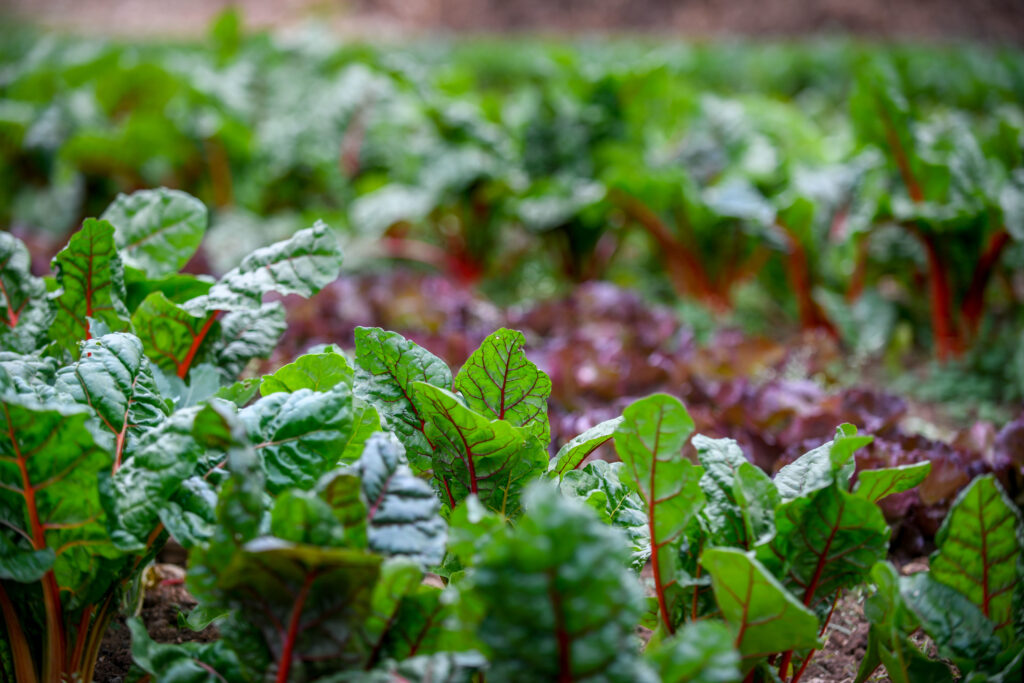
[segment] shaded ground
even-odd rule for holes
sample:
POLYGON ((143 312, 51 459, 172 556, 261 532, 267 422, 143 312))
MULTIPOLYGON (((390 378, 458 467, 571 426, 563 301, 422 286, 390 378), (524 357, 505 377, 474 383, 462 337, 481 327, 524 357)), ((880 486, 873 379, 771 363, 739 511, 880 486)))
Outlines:
POLYGON ((242 6, 250 26, 283 26, 314 18, 328 23, 344 34, 372 40, 441 32, 649 32, 700 37, 732 35, 765 37, 802 35, 824 32, 840 32, 872 37, 959 38, 1024 43, 1024 11, 1019 0, 753 0, 241 0, 179 0, 173 3, 145 0, 0 0, 0 4, 18 15, 44 24, 88 32, 138 36, 159 34, 192 35, 202 32, 212 17, 231 3, 242 6))

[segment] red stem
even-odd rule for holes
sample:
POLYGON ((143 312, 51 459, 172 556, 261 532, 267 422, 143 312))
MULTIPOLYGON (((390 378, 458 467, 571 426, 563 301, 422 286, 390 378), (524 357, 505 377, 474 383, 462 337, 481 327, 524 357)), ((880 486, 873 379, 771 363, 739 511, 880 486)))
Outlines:
POLYGON ((924 246, 927 255, 929 267, 929 288, 931 304, 931 322, 938 357, 942 362, 956 356, 960 350, 959 337, 955 329, 952 313, 952 294, 947 271, 935 240, 918 226, 913 224, 905 224, 924 246))
POLYGON ((304 605, 312 585, 316 578, 317 574, 314 570, 307 575, 296 599, 291 615, 276 679, 276 683, 287 683, 293 656, 294 645, 298 635, 304 605))
POLYGON ((849 303, 855 303, 861 296, 865 287, 866 282, 868 255, 868 235, 862 235, 856 239, 856 259, 854 271, 851 276, 850 285, 846 294, 846 298, 849 303))
POLYGON ((655 524, 655 514, 657 457, 658 445, 660 438, 662 416, 659 413, 659 418, 655 433, 655 442, 651 451, 652 455, 650 481, 650 490, 648 504, 648 525, 650 530, 651 544, 651 558, 654 577, 656 595, 663 622, 670 634, 674 634, 675 630, 670 619, 665 592, 665 586, 662 579, 659 558, 659 552, 661 545, 657 536, 655 524))
POLYGON ((791 228, 782 221, 778 221, 778 225, 788 240, 790 247, 787 274, 790 279, 790 285, 796 296, 801 324, 801 328, 806 331, 821 328, 834 337, 839 337, 835 328, 813 298, 810 269, 806 250, 803 244, 791 228))
POLYGON ((571 638, 566 626, 563 610, 562 599, 555 585, 556 575, 552 569, 548 573, 548 593, 552 606, 553 614, 555 621, 556 638, 558 650, 559 670, 558 683, 573 683, 573 678, 571 656, 571 638))
POLYGON ((177 376, 181 379, 186 379, 189 371, 196 355, 201 345, 211 329, 214 322, 221 317, 223 311, 219 310, 215 310, 207 318, 197 335, 194 337, 189 349, 182 361, 177 365, 177 376))
MULTIPOLYGON (((812 649, 807 656, 794 676, 789 683, 798 683, 817 650, 812 649)), ((841 589, 838 589, 827 617, 819 633, 819 638, 823 635, 829 624, 835 609, 836 605, 841 594, 841 589)))

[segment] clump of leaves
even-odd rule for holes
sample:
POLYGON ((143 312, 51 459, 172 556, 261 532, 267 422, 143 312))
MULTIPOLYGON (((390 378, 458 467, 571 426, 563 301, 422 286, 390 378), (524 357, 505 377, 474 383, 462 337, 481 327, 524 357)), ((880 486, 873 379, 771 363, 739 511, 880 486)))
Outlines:
MULTIPOLYGON (((0 407, 4 426, 0 436, 0 604, 5 638, 0 642, 0 669, 6 678, 33 683, 34 681, 90 680, 104 631, 122 603, 133 604, 137 577, 167 539, 166 530, 185 528, 191 520, 170 514, 191 497, 213 495, 224 450, 209 448, 196 437, 200 412, 192 406, 231 384, 249 359, 269 355, 283 329, 283 308, 261 300, 270 290, 309 296, 336 277, 342 256, 330 231, 322 224, 252 254, 218 281, 177 272, 193 254, 206 228, 206 208, 187 194, 157 189, 119 197, 101 219, 88 219, 53 261, 54 277, 42 279, 30 275, 26 247, 7 233, 0 233, 0 246, 7 254, 0 269, 4 294, 5 333, 0 335, 0 407)), ((287 443, 267 443, 268 452, 281 453, 282 470, 291 466, 304 449, 295 442, 308 424, 300 413, 283 411, 261 425, 267 434, 288 436, 287 443)), ((240 387, 226 387, 224 395, 238 397, 240 387)))

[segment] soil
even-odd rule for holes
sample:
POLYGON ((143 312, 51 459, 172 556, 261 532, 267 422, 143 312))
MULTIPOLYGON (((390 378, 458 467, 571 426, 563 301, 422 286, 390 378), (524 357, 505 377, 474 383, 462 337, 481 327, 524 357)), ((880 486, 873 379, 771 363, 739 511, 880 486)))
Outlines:
POLYGON ((279 28, 315 19, 344 35, 369 40, 393 39, 413 35, 434 35, 440 33, 596 33, 623 32, 695 37, 747 36, 770 37, 841 33, 877 38, 966 39, 1024 44, 1024 13, 1018 0, 513 0, 179 0, 172 3, 144 0, 0 0, 0 7, 35 22, 81 32, 132 36, 161 35, 202 35, 212 17, 229 5, 241 6, 249 26, 279 28))
MULTIPOLYGON (((144 623, 151 638, 158 643, 209 642, 216 640, 219 634, 215 625, 198 632, 194 632, 178 625, 179 614, 186 613, 198 605, 184 586, 184 555, 180 553, 181 564, 156 564, 149 569, 144 579, 146 589, 139 617, 144 623)), ((131 639, 124 617, 120 616, 111 625, 102 642, 94 678, 97 683, 122 683, 130 680, 128 676, 132 668, 131 639)))

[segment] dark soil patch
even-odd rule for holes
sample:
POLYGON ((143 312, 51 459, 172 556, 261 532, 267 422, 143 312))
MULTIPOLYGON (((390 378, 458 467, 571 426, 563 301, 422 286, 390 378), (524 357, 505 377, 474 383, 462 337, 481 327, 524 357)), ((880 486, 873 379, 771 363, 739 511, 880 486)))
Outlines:
MULTIPOLYGON (((194 632, 178 625, 178 615, 194 608, 198 604, 181 582, 184 578, 184 571, 180 566, 168 564, 156 564, 148 571, 145 580, 148 584, 139 616, 145 625, 151 638, 158 643, 209 642, 216 640, 219 635, 215 625, 198 632, 194 632)), ((123 617, 119 617, 111 625, 102 642, 94 679, 98 683, 120 683, 127 681, 132 665, 130 633, 123 617)))

